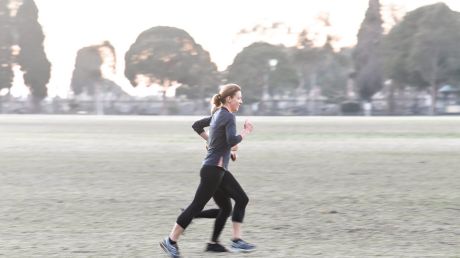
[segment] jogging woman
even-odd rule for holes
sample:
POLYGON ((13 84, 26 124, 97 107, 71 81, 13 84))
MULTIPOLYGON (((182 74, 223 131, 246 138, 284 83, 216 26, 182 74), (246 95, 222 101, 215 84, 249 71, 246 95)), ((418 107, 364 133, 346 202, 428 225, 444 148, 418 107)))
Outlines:
MULTIPOLYGON (((216 218, 215 222, 212 236, 211 241, 207 244, 206 251, 211 252, 228 252, 228 249, 221 245, 218 240, 226 222, 228 217, 231 215, 232 208, 230 200, 230 196, 227 194, 225 190, 219 188, 213 196, 214 200, 219 207, 218 209, 209 209, 201 211, 200 213, 194 216, 194 218, 216 218)), ((192 126, 195 132, 199 135, 207 142, 209 138, 208 134, 203 128, 210 126, 212 116, 205 118, 201 119, 195 122, 192 126)), ((237 156, 236 152, 238 148, 238 145, 234 145, 231 149, 230 157, 232 161, 236 161, 237 156)), ((211 113, 214 114, 218 109, 214 104, 211 113)), ((246 195, 243 191, 237 195, 244 197, 246 195)), ((206 149, 209 149, 207 145, 206 144, 206 149)))
MULTIPOLYGON (((172 257, 180 257, 179 249, 177 243, 180 236, 190 223, 194 217, 200 213, 206 204, 212 197, 221 193, 230 196, 235 202, 232 218, 233 223, 232 240, 232 249, 236 251, 252 251, 256 247, 246 242, 241 239, 241 225, 243 221, 246 206, 248 202, 248 198, 244 191, 234 177, 228 170, 228 166, 232 146, 239 144, 245 137, 252 132, 253 126, 251 122, 246 121, 243 129, 239 135, 237 135, 235 117, 233 113, 237 111, 242 102, 241 88, 235 84, 229 84, 222 87, 219 94, 214 95, 212 102, 218 109, 211 118, 208 143, 208 150, 200 172, 200 183, 191 204, 180 214, 175 223, 169 236, 164 239, 160 244, 164 251, 172 257)), ((222 206, 228 206, 228 202, 222 206)), ((219 206, 223 205, 218 203, 219 206)))

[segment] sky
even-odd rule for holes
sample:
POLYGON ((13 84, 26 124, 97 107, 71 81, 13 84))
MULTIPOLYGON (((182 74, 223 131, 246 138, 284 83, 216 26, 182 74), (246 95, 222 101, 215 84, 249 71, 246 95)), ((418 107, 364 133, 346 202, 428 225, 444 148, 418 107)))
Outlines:
MULTIPOLYGON (((130 88, 129 83, 124 76, 124 55, 140 33, 155 26, 168 26, 180 28, 189 33, 197 43, 210 53, 212 61, 217 65, 219 70, 224 70, 232 63, 234 56, 255 39, 239 35, 238 32, 245 28, 251 28, 258 24, 268 25, 274 22, 280 22, 292 28, 293 33, 301 30, 306 27, 314 28, 316 17, 323 13, 329 13, 331 25, 330 30, 341 38, 341 46, 350 46, 356 44, 356 36, 368 5, 368 0, 226 0, 166 0, 67 0, 63 1, 45 0, 35 0, 39 11, 39 20, 45 34, 45 50, 52 65, 52 73, 48 87, 50 96, 68 97, 70 82, 77 51, 83 47, 100 43, 108 39, 117 51, 117 73, 113 79, 123 87, 130 88)), ((435 0, 381 0, 382 6, 395 5, 405 12, 410 11, 420 6, 440 2, 435 0)), ((293 37, 284 39, 276 38, 280 35, 269 35, 265 37, 275 43, 293 44, 293 37)), ((444 0, 452 10, 460 11, 460 0, 444 0)))

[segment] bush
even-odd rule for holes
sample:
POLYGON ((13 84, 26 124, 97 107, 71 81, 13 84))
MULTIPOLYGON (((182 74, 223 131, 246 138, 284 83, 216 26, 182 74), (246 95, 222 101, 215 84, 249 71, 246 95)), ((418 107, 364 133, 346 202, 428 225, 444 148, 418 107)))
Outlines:
POLYGON ((357 114, 361 112, 361 105, 359 102, 349 101, 345 101, 347 102, 342 102, 340 107, 343 114, 357 114))

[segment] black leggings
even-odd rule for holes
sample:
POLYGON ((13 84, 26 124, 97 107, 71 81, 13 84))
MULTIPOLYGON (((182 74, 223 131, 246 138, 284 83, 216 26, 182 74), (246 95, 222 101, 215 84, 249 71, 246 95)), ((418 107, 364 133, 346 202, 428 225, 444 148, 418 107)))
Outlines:
POLYGON ((210 209, 204 210, 202 211, 197 215, 193 218, 216 218, 218 215, 220 211, 220 209, 218 208, 212 208, 210 209))
POLYGON ((200 173, 201 180, 192 203, 180 214, 176 222, 183 228, 186 229, 194 217, 198 216, 208 201, 213 198, 220 209, 215 222, 212 240, 216 242, 232 210, 230 199, 231 198, 235 201, 235 205, 232 217, 232 221, 242 223, 244 218, 245 209, 249 200, 246 194, 240 185, 229 171, 225 171, 223 168, 215 166, 202 166, 200 173))

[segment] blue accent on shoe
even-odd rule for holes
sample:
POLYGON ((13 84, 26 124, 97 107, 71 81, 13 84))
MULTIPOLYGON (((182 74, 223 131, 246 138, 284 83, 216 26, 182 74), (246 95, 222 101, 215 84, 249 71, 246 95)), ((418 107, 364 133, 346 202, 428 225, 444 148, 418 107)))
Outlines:
POLYGON ((232 241, 231 246, 231 250, 234 252, 251 252, 256 250, 256 246, 245 241, 241 239, 236 240, 238 241, 232 241))
POLYGON ((171 244, 168 237, 167 237, 162 241, 161 240, 160 245, 163 250, 169 255, 173 258, 180 258, 179 248, 177 244, 171 244))

